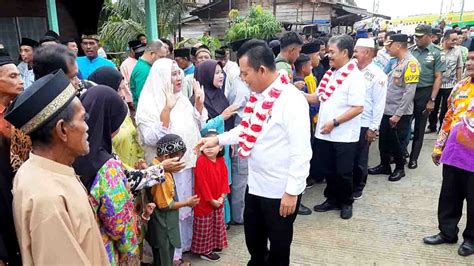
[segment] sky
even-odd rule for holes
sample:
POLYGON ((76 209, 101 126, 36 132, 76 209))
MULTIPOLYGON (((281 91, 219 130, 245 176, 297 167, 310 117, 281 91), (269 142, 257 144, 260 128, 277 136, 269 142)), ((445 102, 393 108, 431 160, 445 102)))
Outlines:
MULTIPOLYGON (((391 16, 393 18, 399 18, 414 15, 435 13, 433 14, 440 14, 441 4, 443 1, 443 14, 447 11, 458 12, 461 10, 461 4, 462 0, 378 0, 379 4, 379 9, 377 13, 391 16)), ((366 9, 372 12, 374 0, 355 0, 358 6, 366 9)), ((465 0, 464 11, 474 11, 474 0, 465 0)))

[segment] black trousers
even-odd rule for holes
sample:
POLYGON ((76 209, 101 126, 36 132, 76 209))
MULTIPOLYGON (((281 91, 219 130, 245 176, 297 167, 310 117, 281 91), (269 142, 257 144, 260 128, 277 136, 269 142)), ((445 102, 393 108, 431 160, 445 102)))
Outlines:
POLYGON ((381 164, 390 167, 391 156, 393 156, 396 164, 396 169, 404 169, 405 160, 404 156, 405 148, 402 144, 402 142, 408 133, 409 131, 411 116, 409 115, 402 116, 397 124, 394 128, 391 127, 389 121, 392 115, 384 115, 381 122, 379 136, 379 148, 381 160, 381 164))
POLYGON ((352 197, 353 189, 353 171, 355 152, 356 152, 357 142, 349 143, 332 142, 319 139, 316 139, 315 147, 316 149, 316 169, 320 174, 326 178, 327 185, 324 191, 324 195, 330 203, 338 204, 351 205, 354 201, 352 197))
POLYGON ((425 112, 427 104, 430 98, 432 90, 432 86, 428 87, 417 87, 416 90, 414 102, 414 111, 413 115, 414 121, 414 133, 410 158, 411 161, 417 161, 421 151, 422 147, 428 118, 429 114, 425 112))
POLYGON ((366 135, 368 128, 366 127, 362 127, 361 130, 359 141, 357 145, 354 162, 353 171, 353 192, 362 192, 365 186, 367 181, 368 171, 368 162, 369 148, 371 143, 366 140, 366 135))
POLYGON ((448 108, 447 100, 451 93, 452 89, 452 88, 448 89, 440 89, 436 98, 435 104, 433 112, 430 113, 429 118, 429 129, 432 131, 436 131, 438 130, 437 123, 439 120, 439 128, 441 128, 444 118, 448 108), (438 116, 439 113, 439 118, 438 116))
POLYGON ((459 231, 458 224, 462 216, 463 202, 465 199, 467 202, 467 220, 466 227, 463 233, 463 238, 469 240, 474 240, 474 172, 470 172, 450 165, 443 165, 443 180, 439 199, 438 212, 439 229, 441 233, 446 239, 451 240, 456 239, 459 231))
POLYGON ((311 140, 312 150, 312 158, 310 162, 310 173, 309 178, 310 178, 317 182, 322 182, 325 178, 319 171, 317 162, 318 158, 318 153, 316 145, 316 139, 313 133, 312 137, 313 136, 311 140))
POLYGON ((279 213, 281 199, 271 199, 249 194, 247 187, 245 198, 244 223, 245 239, 247 247, 251 257, 248 265, 256 266, 269 265, 289 265, 290 259, 290 248, 293 237, 293 224, 296 218, 298 209, 301 201, 301 195, 298 196, 297 205, 294 214, 283 218, 279 213), (267 248, 268 241, 270 241, 270 249, 267 248))

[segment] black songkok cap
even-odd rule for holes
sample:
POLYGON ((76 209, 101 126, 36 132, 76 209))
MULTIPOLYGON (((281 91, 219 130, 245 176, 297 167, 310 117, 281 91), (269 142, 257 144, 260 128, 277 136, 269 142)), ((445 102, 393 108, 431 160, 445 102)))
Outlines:
POLYGON ((2 66, 8 64, 14 64, 14 63, 9 54, 7 50, 3 48, 0 48, 0 66, 2 66))
POLYGON ((184 47, 186 48, 182 48, 176 49, 174 51, 174 57, 176 57, 189 58, 191 54, 191 48, 190 48, 184 47))
POLYGON ((35 48, 39 46, 39 43, 32 39, 28 38, 22 38, 20 45, 21 46, 29 46, 33 48, 35 48))
POLYGON ((218 58, 224 58, 226 54, 226 53, 225 49, 219 48, 221 49, 217 49, 215 52, 215 57, 218 58))
POLYGON ((10 106, 4 118, 17 128, 21 129, 24 133, 29 134, 40 128, 50 120, 60 113, 74 98, 76 94, 76 90, 62 70, 58 70, 39 79, 29 86, 27 90, 18 96, 10 106))
POLYGON ((51 30, 48 30, 42 38, 40 39, 39 44, 41 44, 45 42, 52 41, 57 42, 58 44, 60 36, 55 32, 51 30))
POLYGON ((400 42, 405 43, 409 41, 408 35, 404 34, 395 34, 388 36, 387 40, 384 43, 384 45, 389 45, 393 42, 400 42))
POLYGON ((307 43, 302 46, 301 53, 308 54, 308 55, 314 53, 319 52, 320 50, 320 44, 317 42, 309 42, 311 43, 307 43))
MULTIPOLYGON (((190 52, 190 53, 192 56, 196 56, 196 53, 198 49, 197 47, 191 47, 190 52)), ((176 53, 175 56, 176 58, 176 53)))
POLYGON ((128 42, 128 44, 129 48, 133 48, 142 44, 141 43, 139 40, 132 40, 128 42))
POLYGON ((268 43, 269 46, 272 50, 275 57, 280 53, 280 41, 276 39, 272 40, 268 43))
POLYGON ((471 43, 469 48, 469 52, 474 52, 474 38, 471 38, 471 43))
POLYGON ((185 144, 183 140, 180 136, 173 134, 167 134, 160 139, 157 144, 157 155, 159 156, 170 155, 178 152, 182 152, 185 153, 187 149, 185 144))
POLYGON ((303 45, 303 41, 299 35, 297 33, 293 32, 287 32, 280 38, 281 48, 282 49, 283 49, 293 44, 302 45, 303 45))
POLYGON ((249 38, 245 39, 242 39, 229 43, 229 47, 234 51, 238 51, 243 44, 249 40, 251 39, 249 38))

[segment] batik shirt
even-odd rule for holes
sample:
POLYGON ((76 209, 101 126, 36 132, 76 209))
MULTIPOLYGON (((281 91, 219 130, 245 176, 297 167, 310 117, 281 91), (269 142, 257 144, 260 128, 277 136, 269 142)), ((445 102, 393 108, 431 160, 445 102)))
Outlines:
POLYGON ((448 110, 446 114, 434 148, 433 153, 438 155, 442 154, 445 145, 452 127, 459 122, 466 111, 468 107, 470 101, 474 96, 474 83, 472 82, 470 77, 464 79, 457 83, 448 99, 448 110))

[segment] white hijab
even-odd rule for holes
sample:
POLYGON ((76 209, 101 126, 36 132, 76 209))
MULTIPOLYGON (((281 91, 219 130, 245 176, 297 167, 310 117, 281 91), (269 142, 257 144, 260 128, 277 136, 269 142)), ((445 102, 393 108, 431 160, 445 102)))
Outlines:
MULTIPOLYGON (((163 58, 156 61, 153 65, 141 93, 137 109, 136 116, 137 127, 142 126, 151 127, 155 130, 160 130, 155 124, 161 124, 160 115, 166 104, 166 97, 164 92, 165 86, 171 82, 171 75, 173 60, 167 58, 163 58)), ((160 137, 167 133, 172 133, 182 137, 187 147, 187 151, 183 158, 186 164, 186 168, 195 167, 197 157, 192 150, 201 137, 199 128, 200 122, 194 117, 194 108, 188 99, 180 92, 176 93, 177 101, 176 105, 172 110, 170 114, 170 124, 168 129, 163 129, 160 137)), ((156 155, 156 145, 143 145, 147 162, 152 161, 156 155)))

